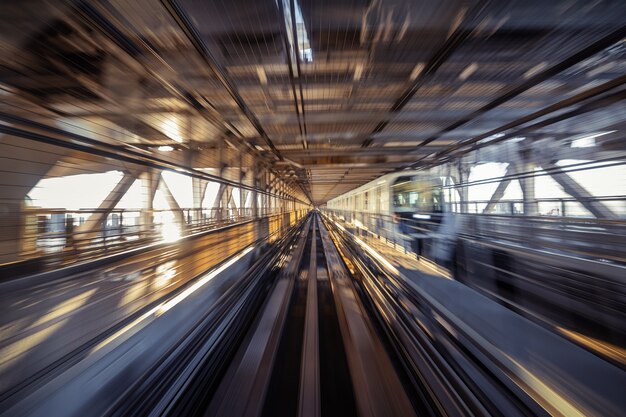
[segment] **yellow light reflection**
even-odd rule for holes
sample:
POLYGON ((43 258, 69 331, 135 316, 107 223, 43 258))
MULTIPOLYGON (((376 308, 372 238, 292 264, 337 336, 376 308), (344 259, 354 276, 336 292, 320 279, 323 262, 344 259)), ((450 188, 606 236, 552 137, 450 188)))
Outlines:
POLYGON ((583 417, 590 414, 583 412, 574 403, 558 393, 556 390, 550 387, 518 362, 511 357, 505 354, 514 366, 514 373, 522 382, 521 388, 531 396, 534 400, 548 411, 552 416, 575 417, 583 417))
POLYGON ((216 276, 232 265, 255 248, 253 246, 246 249, 238 255, 231 259, 223 265, 205 275, 190 287, 175 297, 153 308, 106 339, 92 349, 92 353, 96 351, 113 341, 135 327, 148 318, 159 316, 172 308, 203 286, 216 276))
MULTIPOLYGON (((0 370, 9 362, 13 360, 39 344, 61 327, 69 320, 69 316, 62 320, 47 326, 38 331, 20 339, 4 348, 0 349, 0 370)), ((44 315, 28 327, 27 331, 31 330, 43 324, 50 322, 78 309, 83 306, 90 297, 95 293, 96 289, 92 289, 69 299, 64 301, 51 309, 48 314, 44 315)))
POLYGON ((611 344, 610 343, 586 336, 576 332, 557 326, 558 330, 570 338, 576 341, 586 347, 594 351, 598 352, 619 362, 619 363, 626 364, 626 350, 618 346, 611 344))

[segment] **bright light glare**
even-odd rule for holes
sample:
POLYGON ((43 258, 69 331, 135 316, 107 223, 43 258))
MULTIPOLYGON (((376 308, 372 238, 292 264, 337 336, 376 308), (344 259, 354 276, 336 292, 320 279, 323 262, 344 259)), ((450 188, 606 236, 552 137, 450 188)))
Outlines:
POLYGON ((163 145, 165 146, 160 146, 156 149, 160 150, 158 151, 169 152, 174 150, 174 147, 167 145, 163 145))
POLYGON ((51 178, 45 178, 39 181, 35 187, 28 194, 34 205, 45 208, 64 208, 70 210, 78 210, 82 208, 97 208, 121 179, 124 174, 120 171, 109 171, 109 172, 93 174, 83 174, 51 178), (67 191, 72 189, 72 193, 67 191))
POLYGON ((161 124, 161 128, 164 134, 173 140, 177 142, 182 143, 183 139, 177 119, 173 118, 166 118, 161 124))
POLYGON ((616 132, 616 129, 611 131, 599 132, 572 140, 571 145, 572 148, 581 148, 592 147, 596 145, 595 138, 603 136, 612 133, 616 132))
MULTIPOLYGON (((399 275, 399 271, 387 260, 371 247, 359 238, 352 234, 352 236, 358 244, 362 247, 368 252, 375 258, 389 269, 394 275, 399 275)), ((344 232, 347 232, 345 228, 335 221, 331 219, 327 216, 324 216, 332 221, 338 228, 344 232)))
POLYGON ((161 233, 162 235, 163 241, 168 242, 175 242, 181 238, 181 230, 179 226, 175 224, 165 222, 163 225, 161 233))

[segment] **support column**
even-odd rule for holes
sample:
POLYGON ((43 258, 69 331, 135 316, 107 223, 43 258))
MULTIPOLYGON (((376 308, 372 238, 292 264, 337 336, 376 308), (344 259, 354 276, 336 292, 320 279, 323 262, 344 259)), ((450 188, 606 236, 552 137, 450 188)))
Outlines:
POLYGON ((153 230, 154 222, 154 204, 153 206, 156 190, 157 190, 160 178, 160 171, 155 169, 149 169, 141 174, 142 186, 142 200, 141 225, 143 233, 148 233, 153 230))
POLYGON ((207 187, 207 181, 196 177, 192 177, 192 186, 193 202, 193 206, 194 212, 193 219, 195 223, 205 223, 202 215, 202 203, 204 199, 207 187))
POLYGON ((258 210, 258 199, 257 188, 259 187, 258 176, 259 174, 257 164, 253 164, 253 175, 252 179, 253 183, 252 184, 253 189, 251 198, 252 198, 251 206, 252 210, 252 217, 256 219, 259 215, 258 210))
MULTIPOLYGON (((535 192, 535 178, 532 174, 519 179, 523 195, 523 205, 524 215, 529 216, 536 216, 539 214, 538 203, 535 192)), ((517 168, 519 172, 533 172, 535 165, 530 162, 525 162, 521 168, 517 168)))
POLYGON ((459 163, 457 168, 459 176, 458 174, 459 185, 458 189, 460 197, 460 213, 468 213, 468 189, 467 184, 469 177, 470 169, 466 168, 462 163, 459 163))
POLYGON ((226 188, 225 184, 220 184, 215 199, 213 208, 215 212, 215 217, 217 221, 222 221, 224 217, 222 211, 223 206, 222 201, 226 188))
POLYGON ((40 180, 49 176, 56 165, 69 153, 67 149, 6 135, 0 134, 0 165, 4 171, 0 184, 0 228, 2 235, 0 239, 0 263, 16 261, 23 255, 36 250, 36 216, 25 214, 25 201, 28 194, 37 184, 40 180), (23 161, 28 161, 28 174, 17 174, 24 171, 23 161))

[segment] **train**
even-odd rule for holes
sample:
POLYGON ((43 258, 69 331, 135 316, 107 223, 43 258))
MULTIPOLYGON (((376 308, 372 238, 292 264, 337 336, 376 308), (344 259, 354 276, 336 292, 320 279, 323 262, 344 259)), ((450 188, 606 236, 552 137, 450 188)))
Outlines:
MULTIPOLYGON (((624 349, 626 345, 626 316, 624 308, 624 255, 614 251, 615 245, 607 236, 620 236, 621 226, 599 220, 510 215, 484 214, 462 212, 460 194, 453 178, 434 171, 402 171, 385 175, 328 202, 326 207, 334 217, 357 235, 370 234, 377 238, 394 242, 396 249, 405 248, 407 254, 414 253, 418 259, 427 259, 446 269, 451 277, 524 314, 530 311, 533 318, 549 328, 555 323, 562 323, 579 334, 588 334, 624 349)), ((616 360, 610 355, 600 354, 609 360, 616 360)), ((621 367, 623 359, 616 359, 621 367)))
POLYGON ((458 208, 460 198, 452 177, 439 175, 429 171, 403 171, 385 175, 328 202, 327 209, 337 211, 350 218, 345 220, 354 224, 358 228, 372 231, 379 235, 412 249, 418 257, 426 257, 443 264, 448 264, 452 261, 454 242, 459 231, 458 219, 454 214, 458 208))

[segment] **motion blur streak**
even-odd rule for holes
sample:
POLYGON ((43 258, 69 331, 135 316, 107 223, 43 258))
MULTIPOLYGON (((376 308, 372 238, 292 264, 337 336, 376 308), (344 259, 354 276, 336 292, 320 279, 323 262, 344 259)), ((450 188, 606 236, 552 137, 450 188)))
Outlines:
MULTIPOLYGON (((11 335, 20 337, 17 341, 0 349, 0 369, 4 368, 13 360, 22 355, 27 354, 30 349, 36 346, 46 339, 51 334, 63 327, 68 318, 59 319, 65 315, 71 313, 77 310, 89 300, 96 290, 92 289, 84 292, 76 296, 64 301, 39 318, 27 328, 20 333, 27 333, 27 336, 17 335, 11 335)), ((8 336, 2 335, 0 338, 4 341, 8 336)))
POLYGON ((0 2, 0 417, 268 417, 475 417, 622 416, 626 404, 626 0, 23 0, 0 2))

